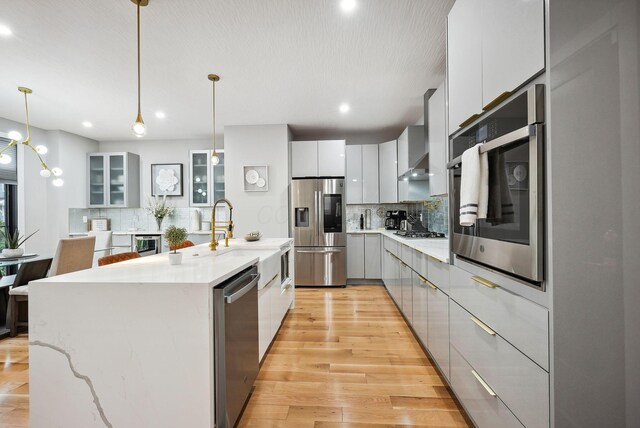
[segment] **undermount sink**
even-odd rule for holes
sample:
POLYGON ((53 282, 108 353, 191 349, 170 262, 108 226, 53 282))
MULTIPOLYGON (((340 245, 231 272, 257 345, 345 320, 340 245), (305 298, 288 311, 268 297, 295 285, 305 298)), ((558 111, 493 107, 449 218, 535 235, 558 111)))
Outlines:
POLYGON ((259 257, 258 268, 258 272, 260 275, 260 279, 258 285, 258 289, 261 289, 269 283, 274 277, 280 273, 280 250, 250 249, 241 248, 243 249, 233 249, 227 254, 231 254, 238 256, 259 257))

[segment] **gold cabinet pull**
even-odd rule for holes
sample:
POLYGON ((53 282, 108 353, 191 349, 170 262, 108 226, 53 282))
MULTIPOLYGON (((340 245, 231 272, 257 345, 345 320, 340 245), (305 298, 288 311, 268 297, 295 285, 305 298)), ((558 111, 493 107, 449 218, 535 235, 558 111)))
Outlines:
POLYGON ((477 114, 473 114, 459 125, 459 128, 462 128, 466 126, 475 120, 481 115, 477 114))
POLYGON ((490 328, 488 326, 478 319, 472 316, 470 319, 479 327, 483 330, 488 334, 492 336, 496 336, 496 332, 490 328))
POLYGON ((476 371, 472 369, 471 371, 473 375, 476 379, 485 389, 492 397, 497 397, 497 395, 489 386, 479 375, 476 371))
POLYGON ((470 278, 474 281, 487 287, 493 289, 497 287, 498 287, 498 285, 479 276, 473 276, 470 278))
POLYGON ((507 91, 505 91, 499 95, 493 100, 483 107, 483 111, 491 110, 491 109, 499 104, 503 101, 507 99, 511 94, 511 92, 507 91))
POLYGON ((417 274, 418 277, 421 282, 427 285, 431 288, 435 290, 437 290, 437 287, 432 283, 421 275, 419 274, 417 274))

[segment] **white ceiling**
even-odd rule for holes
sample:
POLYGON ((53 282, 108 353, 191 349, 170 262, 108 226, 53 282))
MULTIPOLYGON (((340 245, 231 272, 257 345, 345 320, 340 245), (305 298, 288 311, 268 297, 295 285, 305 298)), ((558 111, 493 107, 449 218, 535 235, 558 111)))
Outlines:
MULTIPOLYGON (((358 0, 358 8, 351 14, 342 13, 338 0, 152 0, 142 11, 142 109, 148 132, 146 139, 204 138, 211 136, 211 85, 206 74, 214 72, 222 77, 217 86, 217 134, 222 135, 224 125, 240 125, 289 123, 297 138, 370 135, 374 138, 393 138, 422 115, 423 92, 444 80, 445 46, 445 18, 454 0, 358 0), (343 101, 351 105, 351 111, 344 116, 337 109, 343 101), (153 115, 156 110, 163 110, 168 117, 161 121, 153 115)), ((46 0, 28 1, 0 0, 0 23, 12 28, 14 36, 0 38, 0 117, 24 122, 24 114, 19 85, 31 87, 35 93, 30 97, 31 124, 47 129, 60 129, 99 140, 132 140, 131 126, 136 115, 135 5, 129 0, 46 0), (82 126, 84 120, 95 124, 90 130, 82 126)))

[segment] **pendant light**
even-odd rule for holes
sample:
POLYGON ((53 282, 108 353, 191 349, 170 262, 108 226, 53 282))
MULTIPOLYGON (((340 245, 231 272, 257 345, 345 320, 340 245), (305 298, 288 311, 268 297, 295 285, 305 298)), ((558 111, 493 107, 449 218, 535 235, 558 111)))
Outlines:
POLYGON ((216 151, 216 142, 215 109, 215 83, 220 80, 219 76, 215 74, 208 74, 208 78, 212 83, 212 96, 213 104, 212 102, 213 107, 212 111, 213 121, 213 151, 211 161, 213 165, 218 165, 220 161, 219 157, 216 151))
POLYGON ((27 136, 25 140, 21 141, 22 135, 18 132, 13 132, 9 133, 10 143, 0 150, 0 164, 8 164, 12 162, 12 158, 7 154, 3 153, 11 147, 21 144, 32 150, 38 158, 41 166, 40 175, 44 178, 54 177, 52 184, 58 187, 62 186, 65 182, 60 177, 63 173, 62 169, 57 167, 50 169, 41 156, 48 152, 47 147, 43 145, 31 146, 32 141, 30 133, 29 115, 27 95, 32 93, 31 89, 24 87, 18 87, 18 91, 24 94, 24 98, 26 119, 26 130, 27 136))
POLYGON ((131 0, 137 7, 137 85, 138 91, 137 96, 138 108, 136 120, 132 127, 132 131, 136 137, 141 138, 145 136, 147 132, 141 113, 141 89, 140 45, 140 6, 148 6, 148 0, 131 0))

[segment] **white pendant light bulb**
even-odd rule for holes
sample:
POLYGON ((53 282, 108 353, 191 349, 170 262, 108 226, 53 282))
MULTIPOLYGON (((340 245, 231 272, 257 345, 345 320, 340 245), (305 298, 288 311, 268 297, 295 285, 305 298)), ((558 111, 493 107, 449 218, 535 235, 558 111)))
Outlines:
POLYGON ((217 165, 221 162, 220 161, 219 157, 216 152, 214 152, 211 158, 211 161, 212 165, 217 165))
POLYGON ((47 169, 42 169, 40 172, 40 176, 44 178, 49 178, 51 175, 51 171, 47 169))
POLYGON ((63 174, 63 170, 61 168, 55 167, 56 168, 52 168, 51 171, 52 174, 57 177, 61 176, 63 174))
POLYGON ((42 145, 39 145, 35 147, 37 153, 43 155, 47 153, 48 152, 48 148, 46 146, 42 145))
POLYGON ((0 154, 0 164, 10 164, 12 160, 11 156, 10 156, 6 154, 0 154))
POLYGON ((8 134, 9 139, 16 141, 21 141, 23 137, 21 133, 17 131, 10 131, 8 134))
POLYGON ((136 137, 141 138, 145 136, 147 132, 144 122, 138 121, 136 121, 132 127, 133 132, 136 137))
POLYGON ((57 178, 53 180, 52 183, 54 186, 59 187, 63 186, 64 182, 62 179, 58 178, 57 178))

